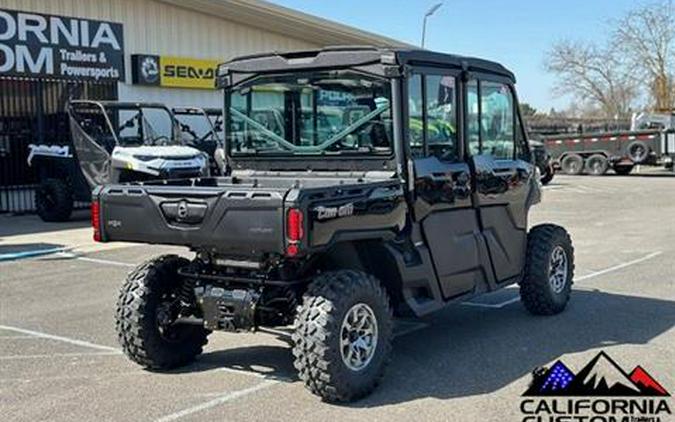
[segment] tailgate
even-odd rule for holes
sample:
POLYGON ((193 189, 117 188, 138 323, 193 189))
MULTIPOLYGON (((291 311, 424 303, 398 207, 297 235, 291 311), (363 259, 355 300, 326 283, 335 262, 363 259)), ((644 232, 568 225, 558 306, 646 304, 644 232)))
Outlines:
POLYGON ((185 246, 210 250, 219 253, 242 256, 258 256, 264 253, 283 253, 283 205, 286 189, 265 189, 245 187, 221 187, 140 186, 110 185, 102 188, 97 192, 100 204, 100 217, 103 241, 124 241, 185 246))

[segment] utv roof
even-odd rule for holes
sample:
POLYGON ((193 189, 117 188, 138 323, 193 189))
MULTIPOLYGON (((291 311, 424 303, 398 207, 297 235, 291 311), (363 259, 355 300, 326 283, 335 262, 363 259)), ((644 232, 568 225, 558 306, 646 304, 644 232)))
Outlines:
POLYGON ((478 58, 461 56, 435 52, 429 50, 403 47, 393 47, 381 48, 369 46, 335 46, 315 50, 288 52, 289 53, 274 52, 238 57, 219 66, 219 76, 224 76, 230 73, 262 73, 308 69, 332 68, 364 66, 376 64, 391 65, 421 65, 451 67, 497 74, 508 78, 515 82, 515 75, 499 63, 478 58))

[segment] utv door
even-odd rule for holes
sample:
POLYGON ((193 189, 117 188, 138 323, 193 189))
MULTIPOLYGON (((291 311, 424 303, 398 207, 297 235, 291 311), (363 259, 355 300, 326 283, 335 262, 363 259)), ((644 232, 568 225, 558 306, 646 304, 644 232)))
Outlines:
POLYGON ((519 275, 524 265, 527 237, 527 216, 529 208, 539 193, 534 176, 534 167, 530 162, 525 133, 518 113, 517 100, 510 83, 491 76, 479 77, 468 82, 467 88, 466 107, 467 137, 472 166, 475 172, 475 192, 474 201, 479 211, 483 235, 487 243, 495 275, 498 282, 503 282, 519 275))
POLYGON ((87 102, 74 102, 69 105, 68 111, 72 140, 77 160, 83 175, 91 189, 96 186, 110 183, 111 168, 111 153, 114 146, 114 136, 109 129, 108 118, 103 109, 98 104, 87 102))
POLYGON ((480 233, 477 214, 471 200, 471 176, 469 164, 464 160, 464 150, 457 124, 459 96, 457 90, 458 83, 455 74, 438 70, 418 69, 408 80, 408 147, 414 170, 414 217, 420 224, 428 245, 443 296, 447 299, 471 292, 484 282, 490 269, 487 250, 480 233))

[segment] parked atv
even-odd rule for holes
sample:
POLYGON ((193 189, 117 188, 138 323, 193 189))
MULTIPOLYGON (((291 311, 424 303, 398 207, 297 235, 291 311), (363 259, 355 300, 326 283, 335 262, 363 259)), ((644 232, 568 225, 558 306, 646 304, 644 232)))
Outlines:
POLYGON ((522 304, 533 315, 554 315, 564 310, 570 297, 574 268, 574 253, 569 234, 553 223, 528 228, 528 210, 540 200, 540 189, 515 94, 513 74, 498 63, 419 50, 336 47, 317 51, 249 56, 220 65, 218 83, 225 93, 225 150, 232 173, 224 177, 137 185, 108 185, 95 189, 92 220, 96 240, 182 245, 195 252, 194 259, 165 255, 149 260, 128 275, 117 303, 116 328, 123 350, 130 359, 149 369, 164 370, 188 364, 198 356, 212 331, 254 331, 260 327, 293 326, 293 360, 300 378, 311 392, 330 402, 352 401, 371 394, 383 376, 392 346, 394 317, 427 315, 449 304, 519 283, 522 304), (283 127, 276 132, 254 118, 254 109, 272 108, 282 115, 283 127), (333 128, 319 128, 319 115, 331 115, 333 128), (419 140, 411 138, 411 125, 420 115, 419 140), (482 95, 490 98, 491 108, 479 108, 482 95), (432 130, 448 126, 458 130, 432 130))
POLYGON ((37 167, 41 181, 35 196, 37 214, 45 221, 64 221, 69 220, 75 201, 89 202, 94 186, 113 183, 208 176, 208 157, 197 149, 182 145, 177 124, 169 109, 160 104, 84 101, 72 101, 68 107, 73 150, 70 146, 30 145, 29 164, 37 167))

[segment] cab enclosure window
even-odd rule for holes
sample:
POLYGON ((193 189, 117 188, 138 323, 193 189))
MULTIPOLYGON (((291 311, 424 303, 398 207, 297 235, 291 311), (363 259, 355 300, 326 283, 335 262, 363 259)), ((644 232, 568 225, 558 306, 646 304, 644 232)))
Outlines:
POLYGON ((466 96, 466 129, 469 152, 472 155, 488 155, 498 160, 510 160, 517 159, 529 160, 523 125, 517 111, 515 98, 511 87, 507 84, 489 81, 479 81, 474 79, 467 83, 466 96))
POLYGON ((408 121, 409 145, 412 156, 418 158, 433 156, 444 161, 454 161, 458 160, 456 124, 456 79, 452 76, 429 74, 424 75, 416 73, 410 77, 408 87, 408 105, 409 117, 408 121))
POLYGON ((228 147, 233 156, 257 155, 328 156, 363 155, 390 155, 392 151, 392 126, 391 89, 388 81, 352 71, 334 71, 286 75, 260 76, 249 82, 234 88, 227 94, 229 107, 226 114, 228 147))

